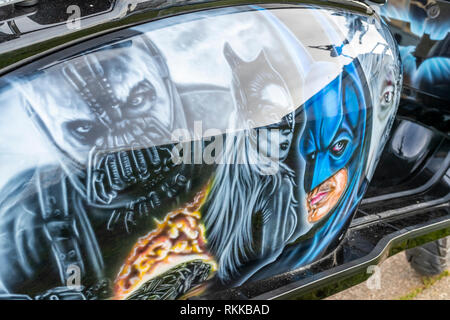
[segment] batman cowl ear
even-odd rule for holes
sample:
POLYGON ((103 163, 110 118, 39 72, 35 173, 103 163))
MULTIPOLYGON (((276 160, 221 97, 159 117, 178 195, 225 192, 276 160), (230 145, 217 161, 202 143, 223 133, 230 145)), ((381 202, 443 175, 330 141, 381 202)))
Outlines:
POLYGON ((225 58, 232 69, 234 69, 240 65, 244 63, 244 61, 237 55, 228 42, 227 41, 224 45, 223 53, 224 53, 225 58))

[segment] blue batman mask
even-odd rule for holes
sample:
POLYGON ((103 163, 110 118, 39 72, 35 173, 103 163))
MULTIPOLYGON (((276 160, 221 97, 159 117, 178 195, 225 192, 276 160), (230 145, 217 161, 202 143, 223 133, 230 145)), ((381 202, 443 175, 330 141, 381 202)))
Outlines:
POLYGON ((357 172, 361 165, 361 148, 364 142, 366 122, 366 101, 360 79, 353 64, 345 66, 342 73, 322 90, 305 103, 305 110, 307 118, 307 122, 304 133, 299 143, 299 150, 306 163, 304 182, 304 188, 307 195, 308 221, 313 224, 330 215, 339 205, 355 186, 353 180, 360 176, 357 172))
POLYGON ((260 279, 266 277, 274 272, 282 272, 294 269, 314 261, 328 252, 328 248, 334 248, 337 240, 352 216, 359 201, 366 187, 366 181, 363 176, 367 157, 370 127, 371 107, 367 84, 361 77, 362 71, 358 71, 359 65, 355 62, 344 67, 340 75, 305 103, 304 108, 307 120, 303 133, 298 137, 297 142, 299 156, 305 160, 305 169, 304 180, 298 182, 300 187, 303 182, 304 190, 298 194, 305 197, 310 229, 292 245, 285 248, 284 252, 278 257, 277 261, 261 270, 253 279, 260 279), (325 207, 321 215, 316 216, 312 215, 309 209, 315 209, 307 202, 313 199, 319 211, 325 207), (328 201, 331 196, 334 200, 328 201))

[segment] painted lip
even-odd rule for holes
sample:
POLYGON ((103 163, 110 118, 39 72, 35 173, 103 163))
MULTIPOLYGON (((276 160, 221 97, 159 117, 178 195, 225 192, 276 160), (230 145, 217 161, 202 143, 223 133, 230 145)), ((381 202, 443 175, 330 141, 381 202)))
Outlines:
POLYGON ((329 191, 321 191, 316 195, 312 197, 310 201, 310 205, 312 205, 312 206, 321 201, 325 198, 326 198, 329 193, 329 191))
POLYGON ((319 221, 329 214, 334 208, 344 192, 347 184, 348 176, 348 172, 345 166, 306 195, 306 204, 308 212, 307 218, 309 223, 315 223, 319 221))

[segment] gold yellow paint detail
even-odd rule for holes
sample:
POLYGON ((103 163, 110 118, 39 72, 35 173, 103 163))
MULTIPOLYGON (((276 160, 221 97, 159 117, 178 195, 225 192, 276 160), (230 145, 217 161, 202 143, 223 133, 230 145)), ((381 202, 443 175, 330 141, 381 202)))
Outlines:
POLYGON ((178 264, 192 260, 200 259, 212 265, 212 273, 218 268, 213 258, 207 251, 205 233, 205 228, 201 221, 201 216, 200 209, 204 203, 210 188, 209 183, 205 188, 196 194, 193 201, 178 209, 168 213, 163 221, 157 224, 157 228, 148 234, 140 238, 133 247, 124 264, 120 270, 114 285, 115 299, 124 299, 149 280, 165 272, 178 264))

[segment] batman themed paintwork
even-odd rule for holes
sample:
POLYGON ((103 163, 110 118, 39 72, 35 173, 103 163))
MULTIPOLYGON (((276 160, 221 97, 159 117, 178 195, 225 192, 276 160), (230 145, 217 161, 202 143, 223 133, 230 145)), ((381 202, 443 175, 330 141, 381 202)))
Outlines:
POLYGON ((2 79, 0 95, 3 117, 1 147, 6 151, 0 186, 0 292, 6 297, 104 299, 168 299, 187 298, 261 279, 317 261, 335 247, 351 218, 371 177, 396 110, 401 82, 401 67, 393 40, 379 19, 349 12, 302 5, 288 10, 266 9, 256 6, 229 7, 180 15, 126 29, 60 52, 53 61, 50 57, 8 74, 2 79), (317 38, 303 31, 302 23, 317 31, 317 38))
POLYGON ((397 40, 404 68, 404 84, 418 91, 445 100, 444 105, 449 99, 448 84, 450 80, 450 58, 448 49, 450 38, 450 5, 448 1, 434 0, 421 0, 417 1, 403 0, 389 0, 386 5, 380 8, 380 14, 389 26, 397 40))

